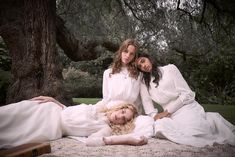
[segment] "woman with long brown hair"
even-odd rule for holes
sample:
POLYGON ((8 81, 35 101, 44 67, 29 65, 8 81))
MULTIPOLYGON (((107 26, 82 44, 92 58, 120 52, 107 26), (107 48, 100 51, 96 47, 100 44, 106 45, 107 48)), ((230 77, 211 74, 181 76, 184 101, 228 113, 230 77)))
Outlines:
POLYGON ((107 107, 110 107, 114 105, 119 101, 125 101, 131 103, 135 105, 139 112, 141 112, 139 92, 140 86, 140 80, 139 73, 135 65, 134 61, 137 55, 137 50, 138 52, 139 47, 136 41, 132 39, 128 39, 123 42, 122 43, 117 51, 112 64, 111 65, 108 69, 104 71, 103 78, 103 97, 102 101, 98 102, 98 104, 107 104, 107 107))

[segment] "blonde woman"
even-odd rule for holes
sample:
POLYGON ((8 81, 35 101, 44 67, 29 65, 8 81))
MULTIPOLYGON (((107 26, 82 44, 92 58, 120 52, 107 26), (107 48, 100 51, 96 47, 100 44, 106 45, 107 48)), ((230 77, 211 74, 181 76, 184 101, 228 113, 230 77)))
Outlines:
POLYGON ((90 146, 113 144, 119 144, 142 145, 147 143, 147 139, 145 137, 137 138, 125 136, 110 136, 114 134, 126 134, 132 131, 134 128, 133 120, 137 114, 135 107, 131 104, 119 104, 114 107, 108 109, 105 107, 101 108, 94 105, 87 105, 83 104, 79 105, 66 107, 56 100, 50 97, 42 96, 31 99, 0 107, 0 117, 1 121, 0 126, 0 148, 8 148, 27 143, 42 142, 53 140, 60 138, 63 136, 78 136, 87 137, 86 144, 90 146))
POLYGON ((108 108, 109 107, 110 107, 117 104, 118 102, 123 101, 129 102, 136 105, 136 107, 139 113, 141 112, 141 108, 140 103, 141 102, 139 94, 140 86, 140 78, 139 73, 135 65, 134 61, 137 55, 137 52, 139 47, 136 41, 132 39, 127 39, 121 44, 110 67, 106 70, 104 71, 103 78, 103 97, 102 101, 98 102, 97 105, 100 104, 106 104, 108 108))

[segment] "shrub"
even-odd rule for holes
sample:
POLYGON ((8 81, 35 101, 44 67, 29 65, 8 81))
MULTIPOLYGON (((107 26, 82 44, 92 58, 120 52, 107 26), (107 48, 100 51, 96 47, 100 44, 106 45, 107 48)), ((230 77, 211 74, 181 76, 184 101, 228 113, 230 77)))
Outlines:
POLYGON ((65 80, 65 84, 66 90, 72 97, 102 97, 102 75, 92 75, 89 73, 73 67, 69 67, 68 69, 64 69, 63 72, 63 76, 65 80))

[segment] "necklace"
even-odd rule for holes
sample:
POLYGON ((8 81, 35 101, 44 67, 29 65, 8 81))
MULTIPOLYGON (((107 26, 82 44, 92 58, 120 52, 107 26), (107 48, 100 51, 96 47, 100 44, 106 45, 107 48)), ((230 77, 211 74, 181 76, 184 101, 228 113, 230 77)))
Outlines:
POLYGON ((126 69, 122 69, 120 73, 121 74, 123 75, 124 79, 127 79, 129 75, 129 73, 127 69, 125 68, 126 69))

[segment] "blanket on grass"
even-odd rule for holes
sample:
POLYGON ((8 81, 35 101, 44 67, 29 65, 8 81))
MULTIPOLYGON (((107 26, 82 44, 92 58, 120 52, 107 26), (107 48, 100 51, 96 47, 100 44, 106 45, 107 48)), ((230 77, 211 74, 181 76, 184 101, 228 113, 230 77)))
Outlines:
POLYGON ((220 145, 208 146, 202 148, 183 145, 180 145, 164 139, 158 139, 150 138, 147 145, 139 146, 115 145, 95 147, 88 147, 83 143, 73 139, 67 138, 63 138, 50 142, 52 151, 50 154, 44 154, 39 157, 235 157, 235 146, 227 145, 229 144, 224 145, 220 145))

